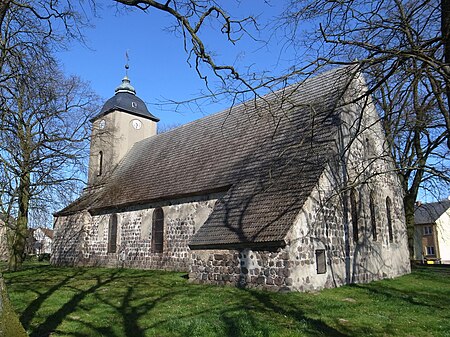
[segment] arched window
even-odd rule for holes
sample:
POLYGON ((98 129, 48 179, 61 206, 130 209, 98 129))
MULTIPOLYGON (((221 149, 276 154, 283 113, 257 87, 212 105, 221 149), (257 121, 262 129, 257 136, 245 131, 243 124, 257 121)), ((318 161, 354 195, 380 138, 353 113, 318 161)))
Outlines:
POLYGON ((100 176, 102 175, 103 161, 103 151, 99 151, 98 156, 98 160, 97 175, 100 176))
POLYGON ((116 253, 117 245, 117 225, 118 221, 117 214, 112 214, 110 217, 109 221, 108 242, 108 253, 116 253))
POLYGON ((356 194, 355 190, 352 189, 350 194, 351 212, 352 224, 353 234, 353 238, 355 243, 358 242, 359 235, 358 228, 358 214, 356 194))
POLYGON ((377 236, 376 217, 375 202, 374 191, 371 191, 370 194, 369 206, 370 208, 370 216, 371 224, 372 236, 374 241, 377 241, 377 236))
POLYGON ((159 207, 154 210, 153 214, 152 225, 152 252, 155 253, 159 253, 163 252, 164 232, 164 213, 161 207, 159 207))
POLYGON ((390 198, 388 197, 386 197, 386 208, 387 224, 388 228, 389 242, 393 242, 393 237, 392 220, 392 216, 391 212, 392 208, 392 203, 390 198))

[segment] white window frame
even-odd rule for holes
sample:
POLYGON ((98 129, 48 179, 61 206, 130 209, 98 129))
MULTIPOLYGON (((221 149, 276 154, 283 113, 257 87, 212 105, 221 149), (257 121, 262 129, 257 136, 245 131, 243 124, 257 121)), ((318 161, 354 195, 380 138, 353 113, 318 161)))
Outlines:
POLYGON ((423 235, 425 236, 429 236, 433 234, 433 227, 431 226, 424 226, 423 229, 423 235))
POLYGON ((435 248, 434 246, 426 246, 426 252, 427 254, 425 255, 430 256, 434 256, 436 255, 435 248))

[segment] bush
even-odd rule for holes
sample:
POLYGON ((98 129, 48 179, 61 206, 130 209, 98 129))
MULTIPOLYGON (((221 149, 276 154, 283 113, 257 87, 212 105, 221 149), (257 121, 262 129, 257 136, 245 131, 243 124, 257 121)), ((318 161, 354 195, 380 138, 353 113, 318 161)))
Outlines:
POLYGON ((38 255, 38 261, 49 261, 51 256, 49 253, 45 253, 38 255))

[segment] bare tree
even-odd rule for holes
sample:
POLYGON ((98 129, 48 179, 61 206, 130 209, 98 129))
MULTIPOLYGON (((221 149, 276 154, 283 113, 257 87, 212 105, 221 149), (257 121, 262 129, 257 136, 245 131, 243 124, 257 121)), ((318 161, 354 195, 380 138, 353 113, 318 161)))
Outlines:
MULTIPOLYGON (((81 174, 87 141, 87 134, 84 123, 95 103, 96 99, 85 84, 75 77, 67 78, 62 75, 53 55, 54 51, 65 48, 68 41, 83 41, 81 29, 87 25, 86 15, 76 9, 82 3, 69 1, 46 1, 0 0, 0 168, 1 212, 6 215, 10 248, 9 268, 15 270, 20 267, 23 257, 30 213, 35 217, 46 212, 48 216, 62 197, 70 199, 72 190, 81 186, 77 182, 82 178, 81 174)), ((94 2, 85 2, 92 6, 94 2)))
POLYGON ((416 68, 414 62, 410 62, 408 69, 397 73, 394 81, 385 81, 373 95, 382 115, 382 121, 387 134, 388 145, 391 153, 395 160, 398 175, 400 179, 404 193, 403 199, 407 224, 410 254, 414 252, 414 220, 415 204, 420 189, 428 191, 434 195, 440 190, 440 185, 448 182, 450 178, 450 171, 449 150, 446 144, 447 132, 443 118, 439 111, 436 100, 423 89, 423 83, 420 76, 415 75, 421 70, 416 68))
MULTIPOLYGON (((220 79, 223 88, 235 98, 238 94, 251 93, 255 95, 302 79, 330 66, 343 65, 355 65, 355 70, 364 72, 370 89, 367 94, 373 95, 388 136, 388 146, 396 161, 398 174, 403 185, 411 258, 413 253, 414 207, 420 188, 436 189, 439 184, 448 184, 450 180, 448 157, 450 146, 450 1, 406 0, 372 1, 357 0, 341 1, 320 1, 292 0, 285 3, 283 12, 268 22, 258 22, 256 14, 241 18, 233 18, 225 8, 232 5, 228 2, 185 0, 174 0, 162 2, 150 0, 116 0, 116 2, 146 11, 160 11, 170 14, 175 20, 174 30, 181 33, 186 51, 200 76, 209 84, 205 71, 205 66, 220 79), (272 33, 265 36, 282 37, 287 55, 293 55, 290 66, 283 74, 240 72, 234 65, 216 63, 213 51, 207 49, 202 38, 202 30, 219 27, 215 32, 234 45, 244 36, 250 36, 261 27, 272 33), (301 60, 297 55, 306 55, 301 60)), ((271 10, 270 1, 266 1, 267 9, 271 10)))
MULTIPOLYGON (((87 23, 73 8, 70 2, 58 1, 38 1, 0 0, 0 7, 0 208, 7 231, 9 254, 8 266, 10 270, 18 270, 23 262, 28 232, 29 210, 48 211, 48 205, 56 202, 55 192, 67 198, 80 177, 76 174, 70 174, 83 160, 82 154, 86 145, 86 131, 83 124, 95 99, 86 85, 76 78, 63 78, 51 54, 57 48, 64 48, 64 41, 72 39, 83 40, 79 29, 87 23), (63 30, 58 30, 56 23, 62 23, 63 30)), ((26 335, 17 317, 12 313, 12 320, 0 329, 13 329, 18 336, 26 335)), ((6 299, 6 288, 0 273, 1 298, 6 299)), ((0 316, 4 316, 8 309, 0 299, 0 316)))
MULTIPOLYGON (((257 31, 257 21, 252 15, 241 18, 232 18, 225 7, 214 1, 206 0, 195 1, 187 0, 181 0, 161 2, 150 0, 141 1, 129 0, 114 0, 127 6, 135 7, 144 11, 157 10, 166 13, 175 19, 174 25, 169 29, 182 36, 185 51, 188 55, 188 63, 193 66, 200 78, 202 78, 209 89, 210 79, 209 75, 213 75, 221 80, 223 87, 230 91, 234 89, 238 92, 244 92, 249 91, 257 94, 256 89, 261 87, 260 78, 251 74, 242 74, 235 65, 216 62, 215 51, 209 49, 202 36, 205 29, 212 26, 217 27, 219 36, 232 44, 238 43, 242 38, 247 37, 254 39, 253 32, 257 31)), ((232 6, 237 3, 231 2, 232 6)))
POLYGON ((0 173, 2 177, 2 212, 14 215, 15 222, 9 224, 9 238, 10 248, 9 269, 14 270, 21 266, 27 233, 30 209, 47 214, 69 200, 81 190, 86 163, 89 131, 87 121, 97 109, 96 98, 85 84, 75 77, 65 78, 58 70, 55 64, 48 64, 45 68, 37 67, 32 60, 28 59, 22 73, 7 81, 7 88, 0 90, 5 100, 5 115, 0 136, 0 173))
MULTIPOLYGON (((281 24, 298 27, 304 20, 316 23, 314 43, 321 55, 312 61, 318 66, 324 66, 332 64, 355 64, 364 72, 380 112, 388 137, 388 146, 396 161, 399 177, 403 185, 410 254, 412 259, 414 255, 414 206, 420 188, 436 187, 436 182, 446 184, 450 181, 448 155, 450 147, 450 124, 448 86, 450 82, 450 76, 447 51, 449 43, 448 32, 445 28, 449 13, 445 10, 446 2, 411 0, 402 0, 369 2, 361 1, 331 2, 322 1, 316 2, 291 1, 290 5, 284 13, 281 24)), ((301 38, 291 36, 299 45, 301 38)), ((293 34, 297 34, 296 30, 292 29, 293 34)))
MULTIPOLYGON (((4 0, 0 2, 0 31, 1 35, 0 46, 0 83, 14 75, 16 70, 9 61, 20 57, 22 53, 40 59, 44 62, 51 55, 53 51, 66 48, 69 41, 83 41, 82 29, 88 25, 87 16, 76 10, 74 5, 80 3, 76 1, 47 1, 4 0)), ((93 2, 87 2, 87 4, 93 4, 93 2)))
POLYGON ((1 207, 8 219, 10 255, 9 268, 14 270, 20 267, 23 257, 30 209, 37 212, 49 211, 44 207, 57 202, 55 187, 65 185, 65 193, 60 194, 70 197, 70 190, 67 185, 73 185, 81 176, 69 175, 75 164, 80 164, 83 156, 78 156, 85 147, 87 134, 83 124, 90 110, 82 111, 78 109, 88 106, 94 97, 83 83, 75 78, 66 79, 62 76, 52 55, 52 48, 59 40, 59 36, 52 35, 52 13, 45 16, 38 13, 35 8, 9 1, 8 10, 2 17, 1 74, 0 82, 1 112, 0 178, 2 193, 1 207))

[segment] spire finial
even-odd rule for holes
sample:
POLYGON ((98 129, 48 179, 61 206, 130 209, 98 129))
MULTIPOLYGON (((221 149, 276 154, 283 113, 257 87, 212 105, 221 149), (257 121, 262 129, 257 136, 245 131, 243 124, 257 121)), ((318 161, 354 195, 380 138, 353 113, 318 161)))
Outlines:
POLYGON ((127 61, 125 65, 126 74, 125 76, 122 80, 122 84, 118 86, 115 90, 116 94, 120 92, 124 92, 133 94, 134 96, 136 93, 136 92, 134 88, 130 83, 130 81, 128 77, 129 61, 128 49, 125 54, 126 58, 126 62, 127 61))
POLYGON ((129 61, 128 49, 125 54, 126 58, 125 71, 126 69, 126 77, 128 77, 129 61))

